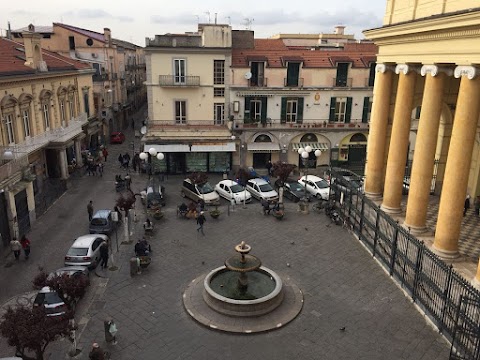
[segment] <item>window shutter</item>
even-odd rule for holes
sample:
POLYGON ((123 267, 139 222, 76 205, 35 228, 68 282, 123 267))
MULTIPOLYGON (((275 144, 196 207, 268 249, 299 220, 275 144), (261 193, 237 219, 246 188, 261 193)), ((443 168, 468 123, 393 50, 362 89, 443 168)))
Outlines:
POLYGON ((262 97, 261 100, 261 120, 266 120, 267 116, 267 97, 262 97))
POLYGON ((368 115, 370 108, 369 110, 370 104, 370 97, 364 97, 363 109, 362 116, 362 123, 367 123, 368 121, 368 115))
POLYGON ((336 101, 336 97, 331 97, 330 110, 329 118, 329 122, 334 122, 335 120, 335 115, 336 101))
POLYGON ((345 118, 345 123, 350 123, 351 116, 352 104, 352 97, 347 97, 346 111, 345 118))
POLYGON ((297 109, 297 123, 303 123, 303 122, 304 98, 298 98, 297 109))
POLYGON ((281 118, 280 116, 281 123, 286 123, 286 110, 287 98, 283 97, 281 99, 281 118))
POLYGON ((251 119, 250 108, 251 97, 245 97, 244 112, 244 120, 249 120, 251 119))

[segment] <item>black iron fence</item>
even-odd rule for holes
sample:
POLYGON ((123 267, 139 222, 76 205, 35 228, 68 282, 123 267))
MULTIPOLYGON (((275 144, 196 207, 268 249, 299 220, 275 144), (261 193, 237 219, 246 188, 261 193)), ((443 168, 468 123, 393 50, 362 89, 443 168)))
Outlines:
MULTIPOLYGON (((471 284, 454 270, 452 266, 447 264, 425 246, 424 242, 419 240, 397 222, 385 213, 373 202, 361 193, 361 189, 339 186, 334 181, 331 185, 331 197, 344 221, 378 261, 389 273, 392 278, 405 290, 412 299, 436 325, 441 333, 450 341, 454 339, 456 331, 462 329, 458 323, 459 315, 464 323, 475 323, 478 319, 478 314, 480 310, 480 292, 474 288, 471 284), (463 299, 470 299, 468 310, 460 314, 460 306, 463 299)), ((457 359, 478 359, 479 343, 471 340, 471 336, 457 336, 457 348, 468 355, 457 359)), ((332 170, 332 177, 338 179, 341 175, 332 170)), ((480 338, 477 326, 475 335, 480 338)), ((342 185, 349 181, 341 181, 342 185)))
POLYGON ((67 185, 65 180, 58 179, 54 178, 47 178, 44 182, 41 192, 35 194, 35 208, 36 216, 39 217, 45 213, 48 209, 61 195, 65 193, 67 189, 67 185))

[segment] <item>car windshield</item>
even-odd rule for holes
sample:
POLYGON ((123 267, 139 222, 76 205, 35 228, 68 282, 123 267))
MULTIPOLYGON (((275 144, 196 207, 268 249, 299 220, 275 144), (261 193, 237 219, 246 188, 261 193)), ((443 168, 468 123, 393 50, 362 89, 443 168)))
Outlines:
POLYGON ((201 194, 205 194, 212 193, 214 190, 211 185, 208 182, 197 186, 198 189, 201 194))
POLYGON ((88 252, 88 248, 83 248, 71 247, 68 252, 67 255, 72 256, 86 256, 88 252))
POLYGON ((98 226, 102 226, 107 224, 107 223, 106 219, 102 218, 93 218, 91 221, 91 225, 98 226))
POLYGON ((241 192, 245 190, 244 187, 238 184, 234 184, 236 185, 232 185, 230 188, 233 193, 237 193, 241 192))
POLYGON ((292 190, 290 191, 303 191, 304 189, 300 184, 296 182, 293 182, 288 184, 290 189, 292 190))
POLYGON ((42 304, 51 304, 62 303, 63 301, 56 292, 42 292, 37 295, 34 301, 34 303, 39 305, 42 304))
POLYGON ((328 184, 325 180, 321 180, 316 182, 315 181, 316 186, 321 189, 326 188, 330 187, 329 186, 328 184))
POLYGON ((273 189, 271 185, 267 183, 268 184, 259 185, 260 191, 263 192, 268 192, 273 191, 273 189))

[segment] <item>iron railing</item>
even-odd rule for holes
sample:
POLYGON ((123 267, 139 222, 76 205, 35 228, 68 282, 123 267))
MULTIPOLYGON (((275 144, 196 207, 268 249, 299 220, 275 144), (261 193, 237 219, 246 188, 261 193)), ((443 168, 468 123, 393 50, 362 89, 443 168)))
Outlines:
MULTIPOLYGON (((372 201, 363 194, 361 189, 342 186, 338 186, 335 181, 331 181, 331 200, 337 208, 344 221, 371 253, 388 272, 394 281, 396 281, 435 324, 448 340, 452 341, 456 332, 460 306, 462 298, 472 299, 477 307, 462 316, 471 316, 470 322, 477 321, 472 317, 480 311, 480 292, 446 263, 430 250, 426 246, 423 241, 419 240, 397 222, 384 212, 372 201)), ((478 354, 479 348, 471 349, 472 346, 478 347, 478 342, 472 343, 462 344, 462 348, 468 348, 473 353, 478 354)), ((341 178, 340 174, 332 170, 331 179, 341 178)), ((344 178, 340 183, 344 184, 348 181, 344 178)))
POLYGON ((200 76, 184 76, 164 75, 159 75, 159 85, 161 86, 174 87, 196 87, 200 86, 200 76))

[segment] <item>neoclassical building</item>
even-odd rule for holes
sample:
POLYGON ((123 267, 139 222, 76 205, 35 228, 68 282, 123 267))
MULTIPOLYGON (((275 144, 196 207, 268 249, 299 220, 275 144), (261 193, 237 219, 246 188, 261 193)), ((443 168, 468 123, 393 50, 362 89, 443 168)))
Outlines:
POLYGON ((426 228, 427 209, 433 181, 435 193, 440 194, 440 203, 432 248, 437 254, 446 259, 458 257, 458 244, 463 215, 464 202, 467 195, 473 200, 480 192, 480 138, 478 127, 480 108, 480 78, 479 74, 480 54, 480 9, 478 2, 473 0, 453 1, 438 0, 409 2, 401 0, 388 0, 383 27, 364 31, 365 36, 379 46, 378 50, 370 130, 368 141, 365 190, 368 196, 379 199, 385 212, 404 216, 404 224, 417 234, 421 234, 426 228), (410 178, 408 200, 405 208, 401 208, 402 192, 405 185, 405 165, 409 157, 413 162, 410 178))

